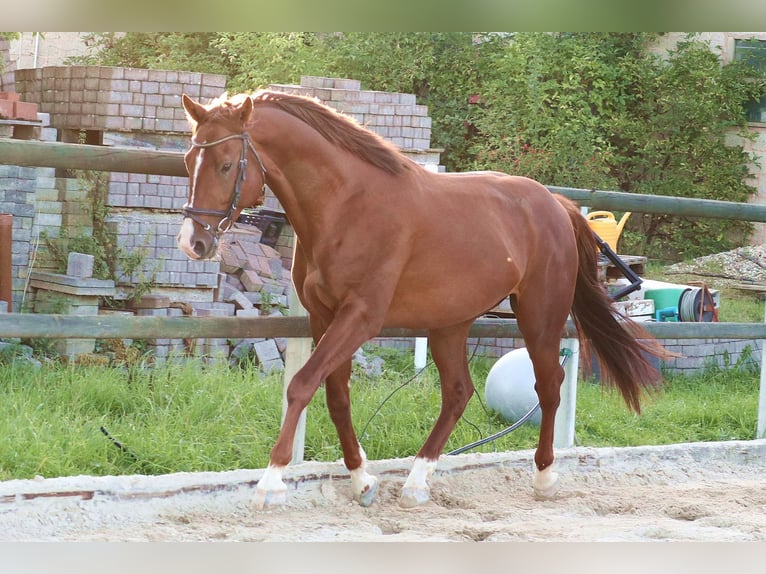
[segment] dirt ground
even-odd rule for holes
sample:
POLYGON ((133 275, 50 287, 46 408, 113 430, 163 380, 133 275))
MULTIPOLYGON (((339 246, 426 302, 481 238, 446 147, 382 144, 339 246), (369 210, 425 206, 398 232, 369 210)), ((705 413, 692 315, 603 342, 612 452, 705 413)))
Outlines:
POLYGON ((766 541, 766 440, 615 449, 574 448, 560 451, 556 465, 561 475, 561 490, 554 500, 535 500, 532 490, 532 451, 443 457, 432 481, 432 500, 422 507, 404 511, 396 503, 412 459, 371 462, 371 469, 381 480, 377 503, 365 509, 350 501, 348 475, 340 463, 307 463, 291 468, 286 476, 291 500, 285 509, 256 512, 250 503, 261 469, 223 473, 186 473, 153 477, 79 477, 0 482, 0 541, 549 541, 766 541))

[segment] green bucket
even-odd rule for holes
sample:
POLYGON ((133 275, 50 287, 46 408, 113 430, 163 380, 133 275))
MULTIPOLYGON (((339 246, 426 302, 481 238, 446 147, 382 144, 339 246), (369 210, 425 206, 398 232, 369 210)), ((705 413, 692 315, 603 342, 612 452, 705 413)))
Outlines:
POLYGON ((681 295, 689 288, 685 287, 681 287, 679 288, 661 288, 646 290, 644 294, 645 298, 653 300, 655 305, 656 310, 672 307, 678 308, 681 295))

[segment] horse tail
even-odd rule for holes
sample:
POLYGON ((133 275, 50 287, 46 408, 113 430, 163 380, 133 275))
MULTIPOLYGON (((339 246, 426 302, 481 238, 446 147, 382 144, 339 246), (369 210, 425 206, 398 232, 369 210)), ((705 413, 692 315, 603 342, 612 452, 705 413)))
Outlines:
POLYGON ((640 400, 642 391, 656 388, 662 380, 661 374, 651 361, 649 357, 664 358, 674 355, 667 351, 639 324, 624 317, 614 308, 612 300, 598 280, 597 261, 597 245, 593 232, 575 204, 563 196, 555 195, 558 200, 568 212, 575 232, 578 256, 578 270, 571 314, 576 327, 585 359, 590 365, 590 359, 594 354, 599 363, 601 381, 606 385, 618 388, 629 408, 640 414, 640 400))

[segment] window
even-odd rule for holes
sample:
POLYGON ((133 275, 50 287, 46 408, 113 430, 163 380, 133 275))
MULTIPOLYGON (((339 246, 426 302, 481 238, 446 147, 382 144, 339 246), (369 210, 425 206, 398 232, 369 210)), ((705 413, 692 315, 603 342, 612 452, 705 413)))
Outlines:
MULTIPOLYGON (((748 39, 735 39, 734 59, 743 61, 757 70, 766 75, 766 40, 748 39)), ((746 113, 748 121, 766 123, 766 96, 762 96, 759 100, 754 100, 746 105, 746 113)))

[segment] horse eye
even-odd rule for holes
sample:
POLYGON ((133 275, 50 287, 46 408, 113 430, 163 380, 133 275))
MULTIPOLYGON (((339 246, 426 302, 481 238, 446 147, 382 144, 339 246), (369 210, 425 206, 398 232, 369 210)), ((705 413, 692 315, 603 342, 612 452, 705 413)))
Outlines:
POLYGON ((221 170, 222 173, 225 174, 229 172, 232 166, 232 164, 231 162, 227 162, 222 165, 221 170))

